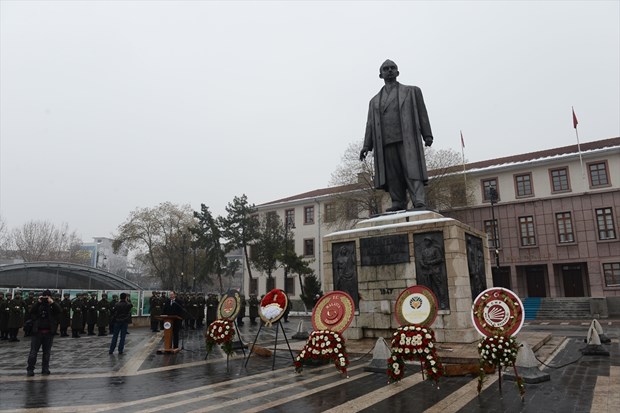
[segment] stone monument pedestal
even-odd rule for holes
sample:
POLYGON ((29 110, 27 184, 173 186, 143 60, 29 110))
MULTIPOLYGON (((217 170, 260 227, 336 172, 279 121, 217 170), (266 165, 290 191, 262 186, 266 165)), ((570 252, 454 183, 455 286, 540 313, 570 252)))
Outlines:
POLYGON ((491 263, 486 234, 458 221, 431 211, 411 211, 383 215, 359 222, 354 229, 331 233, 324 236, 324 257, 325 291, 340 290, 348 292, 356 302, 356 315, 351 325, 344 334, 346 338, 355 339, 384 337, 389 340, 392 334, 399 326, 393 314, 396 301, 400 293, 409 286, 420 284, 432 289, 440 303, 438 315, 432 326, 438 342, 471 343, 480 338, 471 321, 471 306, 478 293, 492 286, 491 263))

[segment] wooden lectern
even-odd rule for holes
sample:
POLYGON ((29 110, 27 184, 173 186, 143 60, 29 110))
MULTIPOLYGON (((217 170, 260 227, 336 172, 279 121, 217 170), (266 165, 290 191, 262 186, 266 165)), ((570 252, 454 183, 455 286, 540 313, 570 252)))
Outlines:
POLYGON ((155 318, 163 321, 164 329, 164 348, 157 351, 157 353, 176 353, 180 351, 180 348, 172 348, 173 334, 173 324, 175 320, 182 320, 182 317, 175 315, 162 315, 155 318))

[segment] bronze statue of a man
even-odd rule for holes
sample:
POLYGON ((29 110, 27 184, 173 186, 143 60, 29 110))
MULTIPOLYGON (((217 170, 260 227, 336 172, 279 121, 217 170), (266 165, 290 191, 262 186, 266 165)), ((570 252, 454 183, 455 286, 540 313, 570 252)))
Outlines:
POLYGON ((428 178, 423 145, 431 146, 433 139, 428 115, 420 88, 401 84, 396 81, 399 74, 397 65, 392 60, 386 60, 381 66, 379 76, 386 84, 370 102, 364 142, 360 155, 360 160, 364 159, 369 151, 373 151, 375 172, 374 181, 375 187, 389 192, 393 205, 386 211, 395 211, 407 209, 407 192, 409 192, 415 209, 424 209, 426 205, 424 185, 428 183, 428 178))

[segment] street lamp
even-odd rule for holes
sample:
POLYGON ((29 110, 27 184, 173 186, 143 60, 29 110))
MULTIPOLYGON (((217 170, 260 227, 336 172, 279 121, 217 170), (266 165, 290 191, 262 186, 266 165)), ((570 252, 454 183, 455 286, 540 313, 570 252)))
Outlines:
POLYGON ((495 213, 494 209, 498 199, 498 195, 496 189, 493 187, 489 187, 489 196, 491 204, 492 220, 492 224, 495 248, 494 254, 495 256, 495 262, 496 268, 500 268, 499 257, 499 251, 498 246, 499 236, 497 228, 497 222, 495 218, 495 213))
POLYGON ((289 215, 285 215, 285 253, 284 258, 285 256, 284 275, 284 291, 288 294, 287 288, 288 270, 288 263, 287 265, 289 255, 288 238, 289 230, 295 228, 293 217, 289 215))

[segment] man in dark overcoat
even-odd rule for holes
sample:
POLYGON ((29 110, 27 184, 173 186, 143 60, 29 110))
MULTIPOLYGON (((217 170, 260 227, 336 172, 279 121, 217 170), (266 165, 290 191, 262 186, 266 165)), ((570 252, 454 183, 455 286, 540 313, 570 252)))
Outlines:
POLYGON ((67 331, 71 321, 71 302, 69 293, 63 293, 63 299, 60 303, 61 312, 60 315, 60 337, 68 337, 67 331))
POLYGON ((407 210, 407 191, 410 194, 414 208, 424 209, 426 205, 424 186, 428 181, 424 150, 424 145, 431 146, 433 138, 426 108, 420 88, 401 84, 396 81, 399 74, 397 65, 392 60, 387 60, 381 65, 379 77, 384 80, 385 85, 375 97, 370 101, 363 148, 360 153, 360 160, 364 159, 369 151, 373 151, 375 172, 374 181, 375 187, 389 192, 393 204, 387 211, 407 210))

